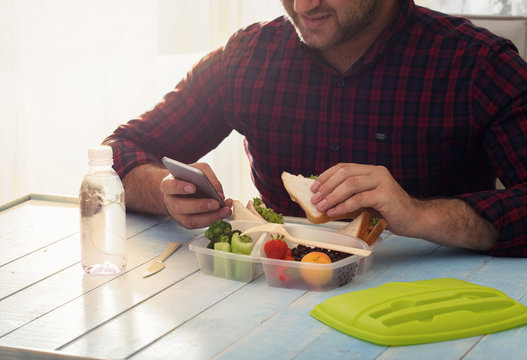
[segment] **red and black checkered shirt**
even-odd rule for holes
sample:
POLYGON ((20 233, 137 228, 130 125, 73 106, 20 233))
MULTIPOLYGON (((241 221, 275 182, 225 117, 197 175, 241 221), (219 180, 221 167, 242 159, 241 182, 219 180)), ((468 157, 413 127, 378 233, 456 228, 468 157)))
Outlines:
POLYGON ((254 181, 265 203, 283 214, 298 216, 304 213, 291 201, 281 182, 281 171, 304 175, 317 174, 338 163, 383 164, 409 194, 418 198, 437 197, 459 197, 471 204, 475 210, 499 229, 500 237, 491 255, 527 256, 527 66, 510 42, 474 26, 467 20, 438 13, 414 5, 412 1, 405 0, 398 17, 378 38, 365 54, 344 74, 340 74, 299 41, 297 34, 286 18, 255 24, 233 35, 225 47, 211 53, 200 61, 176 87, 154 109, 120 127, 106 140, 114 149, 116 169, 121 176, 139 164, 156 161, 165 155, 187 163, 195 161, 216 147, 233 129, 244 135, 254 181), (500 177, 507 190, 495 191, 496 176, 500 177))

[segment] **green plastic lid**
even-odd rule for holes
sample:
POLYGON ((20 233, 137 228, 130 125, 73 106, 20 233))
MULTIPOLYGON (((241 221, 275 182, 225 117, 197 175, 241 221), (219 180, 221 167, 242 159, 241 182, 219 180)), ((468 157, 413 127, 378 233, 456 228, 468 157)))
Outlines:
POLYGON ((388 283, 375 288, 367 289, 335 296, 317 305, 309 314, 324 323, 346 334, 377 344, 391 346, 419 344, 449 340, 501 331, 527 324, 527 307, 510 298, 500 291, 492 288, 476 285, 459 279, 435 279, 402 283, 388 283))

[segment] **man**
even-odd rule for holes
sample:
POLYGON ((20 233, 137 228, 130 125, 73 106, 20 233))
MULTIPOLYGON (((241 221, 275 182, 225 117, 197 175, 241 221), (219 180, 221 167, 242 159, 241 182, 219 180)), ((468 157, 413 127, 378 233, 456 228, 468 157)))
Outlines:
MULTIPOLYGON (((153 110, 117 129, 105 142, 114 148, 116 169, 123 178, 129 209, 170 215, 186 228, 203 227, 231 215, 231 199, 223 209, 212 199, 191 199, 181 196, 195 191, 194 185, 171 178, 158 161, 165 155, 190 164, 214 148, 234 129, 244 135, 254 181, 265 203, 283 214, 301 216, 302 212, 289 198, 281 183, 280 174, 284 170, 294 174, 321 174, 312 189, 315 194, 312 200, 318 209, 332 216, 364 207, 384 217, 391 231, 400 235, 416 237, 442 244, 487 252, 494 255, 527 256, 527 74, 525 65, 510 42, 475 27, 465 20, 444 15, 417 6, 410 0, 281 0, 289 17, 251 26, 234 35, 225 47, 209 54, 153 110), (497 173, 508 189, 497 192, 494 187, 497 173)), ((198 164, 213 181, 221 192, 221 187, 209 166, 198 164)))

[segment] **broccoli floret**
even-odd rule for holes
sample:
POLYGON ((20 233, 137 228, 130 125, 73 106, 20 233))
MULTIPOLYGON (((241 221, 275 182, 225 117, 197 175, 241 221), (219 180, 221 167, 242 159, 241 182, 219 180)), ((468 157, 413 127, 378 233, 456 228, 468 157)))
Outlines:
POLYGON ((210 225, 209 227, 205 232, 205 237, 210 240, 208 248, 214 248, 214 243, 223 241, 230 242, 231 235, 232 229, 231 224, 223 220, 219 220, 210 225))
POLYGON ((219 220, 210 225, 209 227, 205 232, 205 237, 210 240, 218 239, 220 235, 228 235, 231 233, 232 229, 231 224, 223 220, 219 220))
POLYGON ((231 239, 230 234, 228 235, 223 234, 221 235, 220 236, 216 242, 225 242, 230 243, 231 239))
POLYGON ((267 221, 271 223, 277 223, 282 224, 284 223, 283 219, 283 215, 281 214, 276 213, 273 209, 269 208, 263 206, 263 201, 259 198, 253 198, 253 204, 257 212, 267 221))
POLYGON ((318 179, 318 176, 320 175, 313 175, 312 173, 309 177, 309 178, 314 180, 318 179))

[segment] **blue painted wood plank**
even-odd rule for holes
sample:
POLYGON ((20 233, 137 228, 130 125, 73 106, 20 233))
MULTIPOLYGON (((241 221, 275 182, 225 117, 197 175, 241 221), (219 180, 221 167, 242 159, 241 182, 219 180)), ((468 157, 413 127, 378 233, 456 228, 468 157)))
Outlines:
MULTIPOLYGON (((163 293, 153 297, 139 304, 115 318, 110 322, 102 324, 88 333, 59 349, 69 354, 80 355, 88 353, 96 357, 124 358, 158 339, 161 335, 188 321, 205 310, 216 305, 221 300, 227 298, 246 285, 241 282, 220 279, 197 272, 166 289, 163 293), (98 344, 94 348, 93 344, 98 344)), ((201 335, 199 340, 208 345, 210 338, 201 335)), ((166 353, 165 357, 171 358, 180 356, 173 353, 166 353)), ((216 328, 216 333, 225 333, 224 329, 216 328)), ((241 311, 236 308, 230 310, 241 311)), ((221 317, 225 321, 225 317, 221 317)))
POLYGON ((54 349, 96 327, 195 272, 199 269, 196 258, 189 250, 187 243, 195 236, 196 232, 177 232, 177 226, 172 222, 165 222, 128 239, 130 250, 128 254, 129 267, 126 273, 118 277, 94 276, 85 275, 79 265, 46 279, 0 303, 0 309, 11 321, 1 322, 0 327, 4 336, 0 337, 0 345, 19 346, 35 346, 50 349, 54 349), (166 260, 166 268, 154 276, 143 279, 142 274, 148 266, 150 261, 161 253, 170 241, 179 241, 185 244, 166 260), (103 306, 108 299, 113 299, 111 305, 103 306), (26 301, 36 296, 39 301, 26 301))
MULTIPOLYGON (((193 318, 177 327, 172 331, 131 358, 135 360, 144 359, 163 358, 171 355, 175 358, 192 359, 204 359, 211 358, 242 338, 268 319, 278 313, 286 306, 305 293, 301 290, 268 287, 263 276, 261 276, 221 301, 211 308, 207 309, 193 318)), ((218 283, 229 280, 218 279, 218 283)))

